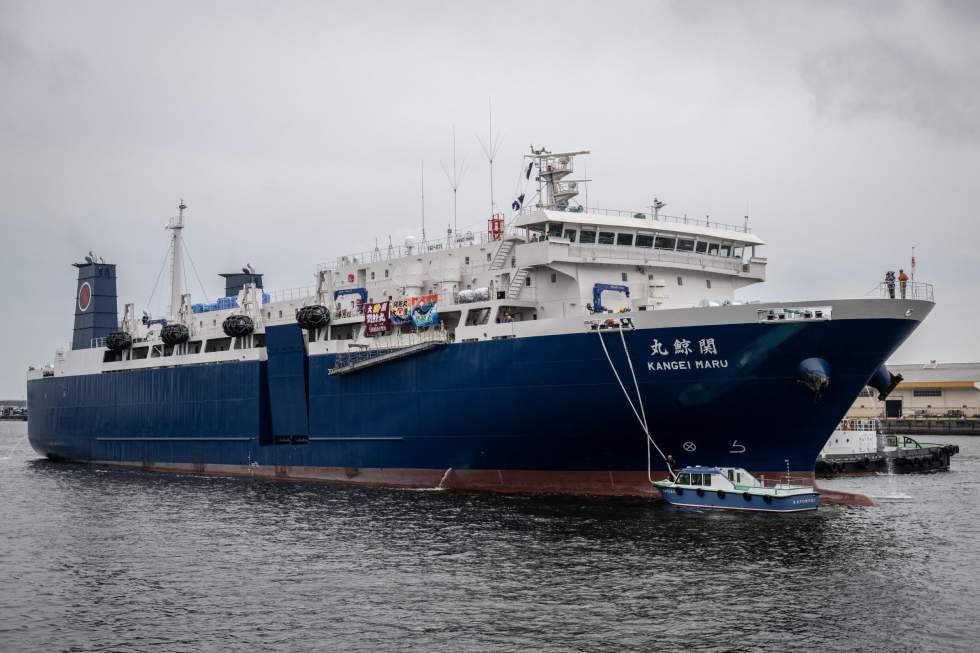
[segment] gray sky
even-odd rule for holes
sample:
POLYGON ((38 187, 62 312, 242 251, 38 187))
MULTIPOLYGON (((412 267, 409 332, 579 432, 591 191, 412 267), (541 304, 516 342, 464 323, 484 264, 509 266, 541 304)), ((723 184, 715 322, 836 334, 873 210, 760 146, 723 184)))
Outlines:
MULTIPOLYGON (((50 362, 54 349, 70 340, 76 262, 89 248, 118 265, 120 302, 147 303, 168 242, 162 226, 182 196, 189 205, 187 243, 212 299, 222 287, 217 274, 251 262, 265 274, 267 288, 309 286, 316 263, 419 231, 418 166, 425 160, 427 229, 431 235, 451 221, 451 196, 439 163, 449 159, 452 125, 469 170, 459 191, 460 225, 484 225, 489 209, 487 166, 475 136, 486 132, 488 97, 504 140, 496 169, 497 203, 509 204, 527 144, 589 149, 590 205, 640 210, 656 195, 670 204, 666 211, 739 223, 748 203, 753 230, 766 240, 770 281, 742 292, 743 299, 806 299, 864 296, 887 270, 906 266, 915 245, 919 280, 935 282, 938 307, 892 362, 980 360, 975 324, 980 317, 980 225, 975 207, 980 166, 980 3, 963 0, 940 2, 636 2, 254 3, 0 2, 0 211, 5 298, 0 333, 0 397, 22 397, 26 365, 50 362)), ((166 287, 159 288, 152 308, 166 304, 166 287)))

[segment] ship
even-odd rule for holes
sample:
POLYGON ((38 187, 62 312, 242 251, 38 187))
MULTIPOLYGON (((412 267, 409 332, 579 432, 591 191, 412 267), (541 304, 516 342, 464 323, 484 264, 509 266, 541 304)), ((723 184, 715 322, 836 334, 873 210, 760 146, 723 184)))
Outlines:
POLYGON ((822 450, 815 464, 815 472, 818 477, 832 477, 845 474, 850 475, 913 473, 949 471, 951 458, 960 452, 958 444, 921 442, 909 436, 884 433, 880 419, 872 418, 846 418, 840 423, 822 450))
POLYGON ((875 297, 752 303, 736 300, 736 291, 766 281, 765 242, 750 229, 748 217, 736 224, 664 214, 662 200, 638 211, 599 209, 577 201, 585 180, 575 178, 576 161, 589 151, 560 152, 534 148, 521 165, 525 188, 506 215, 493 211, 484 228, 414 238, 314 266, 310 288, 274 292, 251 264, 226 274, 224 298, 195 302, 184 286, 185 203, 168 225, 171 248, 170 308, 158 319, 128 302, 118 316, 115 266, 92 253, 76 264, 73 344, 56 352, 52 363, 28 371, 29 442, 38 453, 53 460, 124 466, 154 471, 338 482, 393 487, 608 495, 657 496, 652 482, 668 477, 667 456, 678 464, 740 468, 758 476, 791 473, 812 479, 816 457, 862 388, 887 374, 882 365, 934 307, 932 285, 911 281, 898 297, 883 284, 875 297))

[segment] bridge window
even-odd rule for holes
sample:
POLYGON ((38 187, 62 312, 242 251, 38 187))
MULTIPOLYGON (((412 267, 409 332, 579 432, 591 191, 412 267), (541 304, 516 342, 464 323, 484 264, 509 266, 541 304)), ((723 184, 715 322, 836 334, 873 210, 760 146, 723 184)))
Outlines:
POLYGON ((696 253, 704 253, 707 251, 707 247, 708 243, 705 241, 698 241, 696 244, 696 253))
POLYGON ((599 232, 598 237, 598 243, 601 244, 610 245, 614 244, 615 234, 612 232, 599 232))
POLYGON ((720 250, 720 255, 724 257, 729 257, 731 254, 731 246, 727 244, 721 245, 720 250))
POLYGON ((674 250, 676 243, 676 239, 671 237, 657 236, 655 239, 655 243, 654 245, 656 249, 669 250, 674 250))
POLYGON ((913 389, 913 397, 942 397, 942 388, 919 388, 917 389, 913 389))
POLYGON ((572 243, 576 242, 576 230, 570 229, 565 229, 565 237, 572 243))
POLYGON ((679 239, 677 243, 677 251, 694 251, 695 241, 692 239, 679 239))
POLYGON ((719 243, 708 243, 708 254, 710 255, 717 256, 719 251, 719 243))
POLYGON ((562 232, 563 224, 561 223, 549 223, 547 233, 549 237, 560 237, 562 232))
POLYGON ((581 235, 580 242, 583 244, 592 244, 596 242, 596 231, 592 230, 582 230, 581 235))
POLYGON ((654 240, 654 236, 647 234, 638 234, 636 238, 635 246, 645 248, 652 248, 654 240))
POLYGON ((633 235, 626 233, 617 233, 617 245, 624 246, 632 246, 633 240, 633 235))

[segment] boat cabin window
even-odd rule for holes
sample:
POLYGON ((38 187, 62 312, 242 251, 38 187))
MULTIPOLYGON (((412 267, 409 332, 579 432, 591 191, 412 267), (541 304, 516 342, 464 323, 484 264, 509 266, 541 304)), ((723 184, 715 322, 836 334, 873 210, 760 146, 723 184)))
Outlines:
POLYGON ((560 237, 562 233, 563 223, 548 223, 547 228, 547 235, 550 237, 560 237))
POLYGON ((592 230, 582 230, 581 235, 580 242, 583 244, 594 244, 596 241, 596 231, 592 230))
POLYGON ((679 239, 677 243, 677 251, 694 251, 695 243, 694 239, 679 239))
POLYGON ((490 307, 483 307, 485 308, 471 309, 469 310, 466 317, 466 325, 469 326, 483 325, 488 323, 491 309, 490 307))
POLYGON ((711 474, 703 474, 702 477, 702 485, 707 486, 711 486, 711 474))
POLYGON ((704 253, 707 251, 707 247, 708 243, 705 241, 698 241, 696 244, 696 253, 704 253))
POLYGON ((734 247, 732 253, 733 257, 740 259, 742 259, 744 254, 744 247, 734 247))
POLYGON ((717 256, 719 251, 719 244, 715 243, 708 243, 708 254, 710 255, 717 256))
POLYGON ((148 347, 144 346, 145 347, 136 347, 132 348, 131 360, 147 359, 148 355, 148 347))
POLYGON ((680 473, 677 478, 677 484, 688 485, 690 484, 690 475, 686 473, 680 473))
POLYGON ((645 234, 638 234, 636 238, 635 246, 645 248, 652 248, 654 239, 653 235, 645 234))
POLYGON ((720 255, 724 257, 729 257, 731 253, 731 245, 725 244, 720 246, 720 255))
POLYGON ((672 250, 675 248, 676 240, 671 237, 657 236, 655 239, 655 248, 659 249, 668 250, 672 250))
POLYGON ((702 485, 702 474, 697 473, 689 475, 691 476, 690 485, 702 485))
POLYGON ((564 233, 565 233, 565 238, 572 242, 572 243, 576 242, 576 230, 572 229, 566 229, 564 233))
POLYGON ((624 246, 632 246, 633 242, 633 234, 623 233, 617 233, 617 245, 624 246))
POLYGON ((598 243, 601 244, 610 245, 614 244, 615 234, 612 232, 599 232, 598 237, 598 243))

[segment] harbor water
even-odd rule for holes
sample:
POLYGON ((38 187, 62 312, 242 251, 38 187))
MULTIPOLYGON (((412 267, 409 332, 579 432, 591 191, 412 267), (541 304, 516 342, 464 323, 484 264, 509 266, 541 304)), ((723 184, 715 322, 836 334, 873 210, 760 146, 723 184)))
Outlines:
POLYGON ((24 422, 0 422, 0 651, 420 650, 690 650, 925 651, 976 650, 980 633, 980 437, 943 437, 961 446, 949 473, 851 478, 822 482, 827 486, 889 497, 874 508, 824 507, 814 513, 784 516, 682 512, 653 501, 394 490, 233 478, 170 475, 45 461, 29 449, 24 422))

